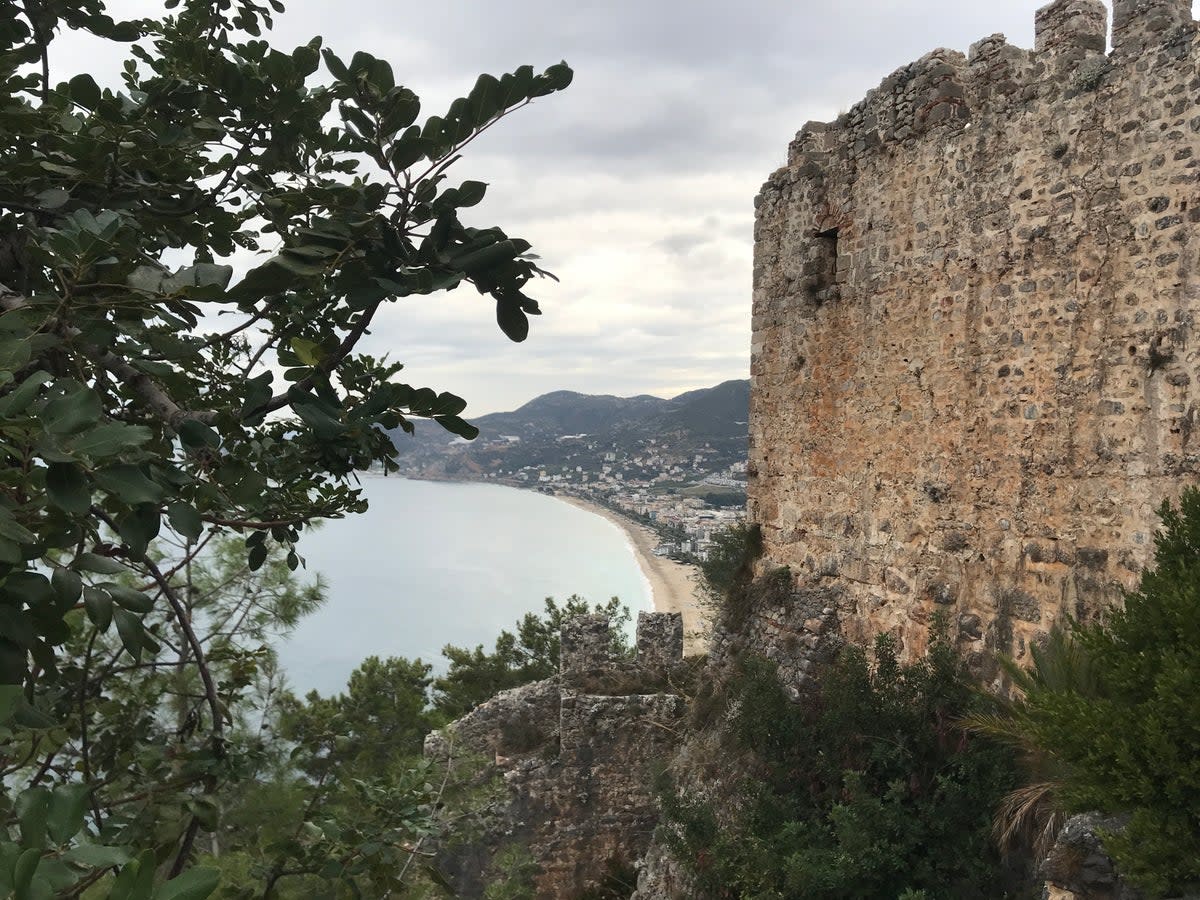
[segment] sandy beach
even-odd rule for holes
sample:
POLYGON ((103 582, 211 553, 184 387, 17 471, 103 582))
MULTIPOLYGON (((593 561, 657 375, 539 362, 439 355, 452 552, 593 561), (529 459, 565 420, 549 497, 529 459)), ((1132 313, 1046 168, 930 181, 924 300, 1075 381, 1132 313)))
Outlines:
POLYGON ((708 620, 698 598, 698 570, 695 566, 683 564, 667 558, 654 555, 653 551, 659 540, 654 531, 597 504, 572 496, 558 493, 557 498, 603 517, 625 531, 635 549, 638 562, 650 585, 653 605, 657 612, 678 612, 682 614, 685 635, 684 650, 687 655, 702 653, 707 650, 708 620))

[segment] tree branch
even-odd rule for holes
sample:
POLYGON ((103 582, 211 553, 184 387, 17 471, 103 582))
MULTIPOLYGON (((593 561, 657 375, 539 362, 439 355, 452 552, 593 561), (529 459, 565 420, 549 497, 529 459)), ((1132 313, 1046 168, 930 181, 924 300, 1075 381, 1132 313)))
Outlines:
POLYGON ((22 6, 29 23, 40 52, 42 80, 41 89, 42 104, 48 103, 50 90, 49 83, 49 75, 48 42, 38 16, 41 11, 39 3, 34 3, 32 10, 30 0, 24 0, 22 6))
MULTIPOLYGON (((93 351, 88 355, 107 371, 134 391, 156 416, 171 427, 176 429, 184 422, 190 420, 211 423, 216 417, 216 412, 185 410, 178 406, 152 378, 133 367, 129 362, 109 351, 99 352, 93 351)), ((0 283, 0 308, 11 311, 28 306, 28 298, 0 283)), ((60 332, 66 338, 73 339, 82 333, 72 326, 64 326, 60 332)))
MULTIPOLYGON (((357 342, 366 332, 374 315, 383 301, 377 300, 361 313, 359 320, 349 332, 335 351, 319 363, 315 372, 298 382, 293 388, 300 390, 306 390, 314 384, 317 378, 330 374, 352 351, 357 342)), ((275 396, 248 414, 247 418, 269 413, 289 405, 290 401, 286 392, 275 396)))

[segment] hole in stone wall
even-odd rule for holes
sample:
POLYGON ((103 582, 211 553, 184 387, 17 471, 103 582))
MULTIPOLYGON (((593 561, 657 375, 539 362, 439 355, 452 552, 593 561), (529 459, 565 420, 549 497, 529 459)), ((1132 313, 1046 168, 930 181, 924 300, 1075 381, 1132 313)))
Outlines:
POLYGON ((840 227, 832 227, 823 230, 815 231, 814 235, 817 239, 816 254, 819 271, 816 276, 814 287, 814 298, 820 303, 836 298, 838 272, 837 268, 838 260, 840 227))

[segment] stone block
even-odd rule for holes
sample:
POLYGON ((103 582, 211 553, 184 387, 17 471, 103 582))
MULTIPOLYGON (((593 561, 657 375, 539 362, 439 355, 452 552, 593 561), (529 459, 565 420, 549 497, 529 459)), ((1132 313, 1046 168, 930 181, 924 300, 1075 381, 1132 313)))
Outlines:
POLYGON ((1193 23, 1191 12, 1191 0, 1113 0, 1113 51, 1122 55, 1136 55, 1151 47, 1163 44, 1172 32, 1193 23))
POLYGON ((683 653, 683 640, 684 634, 682 616, 678 613, 656 613, 640 612, 638 616, 637 633, 637 663, 643 666, 664 668, 681 660, 683 653))

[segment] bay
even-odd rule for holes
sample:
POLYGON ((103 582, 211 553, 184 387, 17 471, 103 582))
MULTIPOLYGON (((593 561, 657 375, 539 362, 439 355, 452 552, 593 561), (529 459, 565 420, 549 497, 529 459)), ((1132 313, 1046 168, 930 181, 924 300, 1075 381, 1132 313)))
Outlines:
POLYGON ((624 532, 604 518, 538 492, 488 484, 427 482, 367 475, 362 483, 371 508, 365 514, 329 521, 303 536, 299 549, 309 575, 320 573, 327 585, 327 603, 303 622, 278 651, 290 684, 299 694, 315 689, 326 695, 344 690, 350 672, 368 655, 418 657, 444 672, 445 662, 439 651, 446 643, 490 649, 497 635, 527 612, 540 612, 548 595, 560 601, 574 593, 598 603, 617 595, 634 613, 650 609, 650 590, 624 532))

